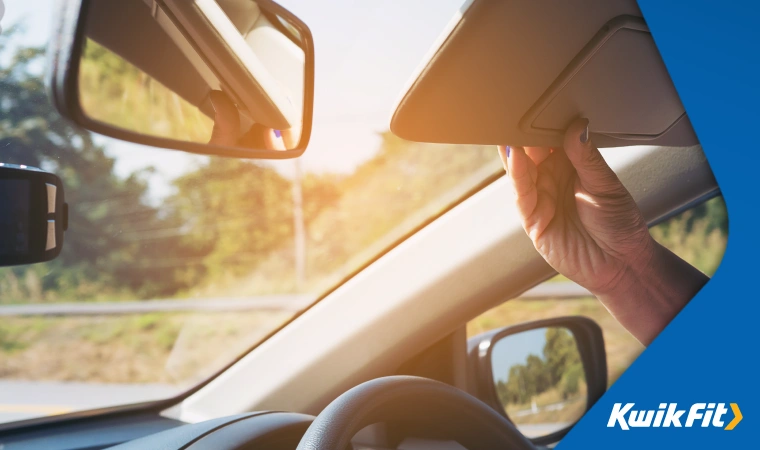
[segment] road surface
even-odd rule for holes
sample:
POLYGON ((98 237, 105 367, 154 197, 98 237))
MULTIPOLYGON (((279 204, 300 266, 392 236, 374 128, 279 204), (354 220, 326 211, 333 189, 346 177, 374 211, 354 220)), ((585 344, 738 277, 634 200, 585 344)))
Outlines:
POLYGON ((308 306, 316 300, 316 296, 302 295, 270 295, 244 298, 225 298, 179 299, 162 299, 138 301, 98 302, 17 304, 0 306, 0 316, 33 316, 100 315, 139 314, 162 312, 226 312, 252 310, 269 310, 298 311, 308 306))
POLYGON ((519 425, 518 428, 521 433, 530 438, 545 436, 554 432, 561 430, 565 428, 571 424, 570 422, 564 422, 562 423, 554 423, 532 424, 519 425))
POLYGON ((178 389, 168 385, 154 384, 142 385, 83 383, 7 381, 3 379, 0 383, 0 423, 51 415, 62 414, 73 411, 93 409, 121 404, 137 403, 169 397, 179 393, 178 389))
MULTIPOLYGON (((318 297, 314 295, 270 295, 240 298, 163 299, 137 301, 28 304, 0 305, 0 316, 43 316, 140 314, 160 312, 224 312, 254 310, 273 310, 297 312, 311 305, 318 297)), ((572 282, 558 282, 554 283, 543 283, 523 293, 519 298, 529 299, 552 298, 574 298, 592 296, 587 290, 572 282)))

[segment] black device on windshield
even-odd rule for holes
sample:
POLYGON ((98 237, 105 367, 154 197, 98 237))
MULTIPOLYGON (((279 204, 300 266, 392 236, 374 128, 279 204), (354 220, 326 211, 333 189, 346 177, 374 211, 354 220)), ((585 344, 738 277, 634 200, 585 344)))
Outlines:
POLYGON ((63 235, 68 226, 68 206, 64 200, 64 191, 61 179, 56 175, 30 166, 0 163, 0 266, 8 266, 28 264, 52 260, 60 254, 63 244, 63 235))

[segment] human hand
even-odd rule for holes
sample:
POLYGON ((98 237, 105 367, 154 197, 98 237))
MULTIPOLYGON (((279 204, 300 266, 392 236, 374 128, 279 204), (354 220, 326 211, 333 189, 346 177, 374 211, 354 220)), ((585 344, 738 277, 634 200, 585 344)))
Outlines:
POLYGON ((707 281, 706 276, 657 243, 650 235, 645 221, 633 198, 590 140, 587 119, 578 119, 566 130, 563 148, 554 149, 533 147, 499 147, 499 152, 515 192, 517 206, 523 227, 539 253, 555 270, 586 288, 599 298, 616 318, 644 344, 648 344, 707 281))
POLYGON ((635 202, 589 138, 586 119, 582 119, 573 123, 567 130, 564 141, 564 150, 535 147, 512 147, 508 153, 506 147, 500 147, 499 151, 515 192, 518 209, 524 228, 539 252, 554 269, 596 294, 614 291, 623 279, 628 268, 645 264, 651 259, 654 245, 646 224, 635 202))

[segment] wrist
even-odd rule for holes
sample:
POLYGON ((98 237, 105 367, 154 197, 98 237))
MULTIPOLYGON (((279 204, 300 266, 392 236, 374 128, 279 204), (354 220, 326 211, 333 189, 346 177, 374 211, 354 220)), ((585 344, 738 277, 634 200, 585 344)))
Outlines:
POLYGON ((667 325, 708 281, 708 277, 650 237, 651 241, 646 243, 646 252, 626 266, 625 272, 614 289, 594 293, 618 321, 632 333, 643 345, 648 345, 667 325))
POLYGON ((616 298, 637 288, 643 280, 651 279, 655 275, 659 261, 662 257, 661 252, 664 248, 651 237, 647 230, 646 234, 637 242, 637 246, 625 254, 616 258, 617 269, 614 277, 606 284, 589 290, 598 298, 606 297, 611 298, 616 298))

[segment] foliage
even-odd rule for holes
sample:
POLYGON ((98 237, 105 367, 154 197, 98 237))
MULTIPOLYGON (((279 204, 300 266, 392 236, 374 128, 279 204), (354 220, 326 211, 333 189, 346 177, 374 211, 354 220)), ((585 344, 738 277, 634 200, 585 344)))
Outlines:
POLYGON ((96 42, 88 39, 85 46, 81 63, 79 77, 80 96, 83 110, 93 119, 143 134, 193 142, 208 143, 214 122, 197 108, 150 76, 96 42))
MULTIPOLYGON (((235 272, 240 276, 259 262, 263 256, 293 236, 293 222, 291 202, 291 183, 273 170, 250 162, 233 159, 212 158, 204 165, 178 178, 174 183, 178 192, 166 201, 166 206, 182 226, 179 232, 185 246, 203 250, 204 264, 213 276, 215 269, 235 272)), ((151 237, 143 234, 142 239, 151 237)))
MULTIPOLYGON (((493 148, 481 146, 426 144, 404 141, 387 131, 380 134, 382 143, 376 155, 360 166, 351 174, 337 181, 335 191, 341 194, 333 197, 333 204, 323 209, 322 215, 316 216, 307 224, 308 274, 310 279, 318 282, 314 289, 321 290, 336 282, 335 276, 328 276, 336 273, 342 276, 369 260, 407 233, 444 210, 479 183, 502 170, 493 148)), ((325 201, 312 197, 311 201, 325 201)))
POLYGON ((656 240, 688 262, 710 276, 714 274, 720 264, 727 244, 728 232, 728 219, 726 207, 722 197, 716 197, 684 212, 650 229, 650 233, 656 240))
MULTIPOLYGON (((0 290, 3 302, 43 300, 50 292, 69 297, 92 296, 104 285, 111 284, 114 276, 113 266, 116 260, 128 258, 135 250, 113 233, 110 223, 113 216, 122 213, 125 209, 152 217, 156 212, 143 206, 142 199, 147 187, 140 172, 123 179, 113 175, 114 160, 106 155, 101 147, 95 145, 89 133, 75 127, 58 115, 49 104, 41 78, 32 68, 41 60, 44 50, 40 48, 21 48, 16 50, 9 64, 0 71, 0 159, 5 162, 36 166, 55 172, 63 179, 70 208, 70 224, 77 232, 67 234, 64 249, 58 260, 39 265, 0 269, 0 290), (114 208, 113 199, 119 199, 120 208, 114 208)), ((0 40, 0 55, 8 44, 10 33, 6 33, 0 40)))
POLYGON ((267 311, 237 311, 192 313, 185 312, 95 316, 49 316, 5 317, 0 322, 0 378, 6 379, 67 381, 111 383, 162 383, 188 387, 213 374, 248 349, 250 345, 289 318, 289 312, 267 311))
POLYGON ((565 328, 555 327, 549 327, 546 331, 546 343, 544 347, 543 352, 546 362, 546 369, 549 375, 549 384, 553 386, 557 385, 566 375, 572 369, 576 367, 582 367, 580 356, 575 340, 571 332, 565 328))
MULTIPOLYGON (((86 132, 65 121, 49 105, 39 73, 34 69, 42 62, 42 48, 15 48, 9 64, 0 70, 0 160, 38 166, 63 176, 72 222, 61 258, 46 264, 0 269, 0 302, 69 301, 173 297, 201 293, 245 295, 291 292, 297 288, 294 281, 294 250, 293 182, 269 165, 232 159, 208 158, 173 182, 174 192, 158 204, 149 195, 147 180, 150 168, 121 178, 114 173, 115 160, 86 132)), ((348 175, 306 173, 300 181, 306 230, 306 292, 323 291, 457 200, 461 195, 502 170, 492 148, 480 146, 436 145, 406 142, 384 131, 379 152, 348 175)), ((718 198, 652 230, 653 236, 709 274, 717 268, 725 244, 727 229, 725 206, 718 198)), ((108 95, 124 97, 124 90, 113 87, 140 81, 135 69, 92 43, 87 50, 89 69, 84 67, 82 83, 92 83, 108 95)), ((131 116, 145 117, 147 113, 138 107, 174 108, 164 103, 130 103, 131 116)), ((0 55, 8 52, 12 32, 0 37, 0 55)))
POLYGON ((497 393, 503 405, 527 403, 534 397, 552 389, 558 389, 564 400, 579 392, 581 380, 585 380, 582 363, 574 338, 566 328, 548 327, 545 333, 545 341, 542 357, 532 354, 528 355, 524 364, 516 364, 510 367, 507 375, 506 382, 499 380, 496 385, 497 393))
MULTIPOLYGON (((292 183, 270 167, 233 159, 212 158, 173 182, 177 192, 156 206, 151 204, 146 181, 150 168, 121 179, 114 171, 115 160, 94 142, 91 135, 60 117, 49 104, 40 74, 33 69, 41 61, 43 49, 18 48, 9 65, 0 71, 0 102, 4 107, 0 115, 0 159, 5 162, 31 165, 55 172, 62 177, 70 210, 70 226, 62 254, 57 260, 45 264, 0 269, 0 303, 45 301, 116 300, 123 298, 151 298, 180 295, 187 290, 224 273, 240 275, 251 271, 266 254, 292 239, 292 183)), ((308 175, 303 180, 307 222, 319 214, 324 207, 333 203, 338 196, 335 177, 308 175)), ((90 46, 90 52, 115 76, 134 76, 134 69, 106 52, 97 52, 97 46, 90 46)), ((9 36, 8 32, 0 41, 0 55, 8 45, 9 36)), ((131 115, 142 116, 137 107, 131 115)), ((108 82, 118 84, 112 77, 105 77, 108 82)))

